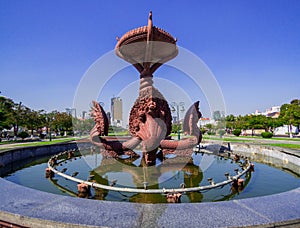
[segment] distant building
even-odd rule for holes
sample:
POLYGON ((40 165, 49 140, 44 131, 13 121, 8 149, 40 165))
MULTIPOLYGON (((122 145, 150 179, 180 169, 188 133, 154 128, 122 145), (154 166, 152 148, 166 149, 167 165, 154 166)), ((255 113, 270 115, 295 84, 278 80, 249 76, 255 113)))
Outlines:
POLYGON ((86 119, 86 116, 87 112, 86 111, 82 111, 82 119, 86 119))
POLYGON ((251 114, 253 115, 263 115, 268 117, 277 118, 279 117, 280 113, 280 106, 273 106, 273 107, 266 109, 266 111, 265 112, 261 112, 258 110, 254 111, 256 112, 251 114))
POLYGON ((269 109, 266 109, 266 115, 267 117, 278 118, 280 114, 280 106, 274 106, 269 109))
POLYGON ((122 115, 123 117, 122 106, 122 99, 119 97, 113 97, 111 100, 111 122, 113 126, 122 126, 122 122, 123 120, 122 115))
POLYGON ((66 108, 66 112, 67 114, 72 116, 76 118, 77 118, 76 108, 66 108))
POLYGON ((215 124, 215 121, 213 119, 209 118, 208 118, 203 117, 199 119, 198 123, 198 127, 202 128, 203 127, 208 124, 215 124))

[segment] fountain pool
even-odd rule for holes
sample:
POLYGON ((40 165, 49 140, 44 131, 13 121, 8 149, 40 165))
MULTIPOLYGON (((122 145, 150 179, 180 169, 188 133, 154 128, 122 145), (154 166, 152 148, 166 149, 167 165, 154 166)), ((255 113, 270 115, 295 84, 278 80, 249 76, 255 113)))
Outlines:
MULTIPOLYGON (((82 150, 76 153, 72 158, 63 157, 57 160, 58 164, 56 166, 57 170, 70 176, 84 180, 88 180, 108 186, 143 189, 146 182, 148 189, 170 189, 187 188, 211 185, 211 181, 217 183, 226 180, 225 172, 232 176, 241 171, 245 159, 243 156, 239 161, 235 161, 232 157, 233 153, 228 157, 228 152, 220 153, 213 153, 206 150, 201 150, 200 153, 194 153, 189 158, 180 156, 168 155, 162 160, 157 159, 155 167, 143 167, 142 163, 143 161, 142 157, 133 159, 126 155, 120 156, 118 159, 106 157, 101 154, 94 151, 86 150, 82 150)), ((275 167, 269 162, 261 162, 261 155, 251 156, 251 161, 255 168, 255 172, 248 172, 241 177, 243 180, 243 186, 236 188, 229 184, 213 189, 191 192, 183 192, 181 198, 181 202, 185 203, 190 202, 208 202, 223 201, 269 195, 287 191, 300 187, 300 177, 298 173, 283 167, 275 167)), ((87 195, 78 194, 77 183, 55 174, 52 178, 45 178, 45 170, 48 165, 49 155, 32 161, 23 161, 23 165, 11 163, 10 169, 2 169, 1 176, 5 179, 21 185, 40 190, 57 194, 83 197, 98 200, 118 201, 148 203, 167 203, 166 194, 149 194, 114 191, 92 187, 87 195)))

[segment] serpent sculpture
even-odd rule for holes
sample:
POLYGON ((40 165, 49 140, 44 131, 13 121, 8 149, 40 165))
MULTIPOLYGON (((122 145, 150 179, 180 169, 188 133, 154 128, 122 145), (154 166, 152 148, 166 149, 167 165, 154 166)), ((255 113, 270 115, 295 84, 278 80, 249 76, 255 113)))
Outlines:
POLYGON ((191 148, 200 143, 202 138, 201 133, 197 125, 198 120, 202 116, 199 110, 199 101, 195 102, 188 110, 185 115, 183 123, 184 134, 191 136, 179 141, 171 139, 170 135, 172 127, 172 118, 170 109, 168 103, 158 89, 153 86, 153 73, 164 63, 175 57, 178 53, 176 41, 170 34, 163 30, 152 25, 152 12, 149 13, 148 25, 129 31, 119 39, 117 38, 118 42, 115 48, 116 55, 131 63, 140 72, 140 81, 139 96, 135 102, 130 112, 129 121, 129 130, 131 137, 124 140, 108 137, 103 137, 108 135, 109 122, 105 112, 99 103, 93 100, 93 106, 91 114, 95 121, 95 125, 90 134, 91 141, 96 145, 101 147, 112 156, 116 157, 120 155, 125 154, 132 156, 138 156, 133 150, 141 143, 144 158, 147 165, 155 164, 158 150, 160 148, 163 154, 174 153, 178 155, 182 153, 191 153, 191 148))

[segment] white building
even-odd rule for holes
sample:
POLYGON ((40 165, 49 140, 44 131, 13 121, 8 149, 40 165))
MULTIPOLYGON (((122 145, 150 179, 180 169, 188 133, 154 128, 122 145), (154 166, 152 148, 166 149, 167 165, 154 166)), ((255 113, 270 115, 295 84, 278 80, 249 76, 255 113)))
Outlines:
POLYGON ((299 134, 299 129, 296 127, 292 125, 291 126, 287 125, 283 125, 285 126, 277 127, 274 131, 274 135, 286 135, 291 132, 293 134, 297 134, 295 135, 299 134))
POLYGON ((253 113, 251 114, 254 115, 263 115, 268 117, 277 118, 278 118, 278 117, 280 114, 280 106, 272 106, 272 107, 265 110, 265 112, 261 112, 258 110, 257 110, 253 113))
POLYGON ((118 126, 118 127, 122 126, 123 117, 123 103, 121 98, 119 97, 113 97, 111 100, 111 118, 112 118, 111 122, 113 126, 118 126))

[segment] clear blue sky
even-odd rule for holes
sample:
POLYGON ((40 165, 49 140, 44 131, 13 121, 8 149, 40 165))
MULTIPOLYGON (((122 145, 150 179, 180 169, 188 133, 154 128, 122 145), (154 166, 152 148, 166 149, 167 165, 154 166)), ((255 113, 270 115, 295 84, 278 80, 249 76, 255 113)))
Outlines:
MULTIPOLYGON (((2 95, 12 98, 16 102, 22 101, 25 105, 34 109, 56 110, 63 111, 72 105, 74 94, 81 78, 92 63, 104 54, 114 48, 116 43, 115 36, 121 36, 129 30, 147 24, 148 13, 152 9, 154 25, 162 28, 178 38, 178 44, 194 53, 202 59, 214 74, 222 90, 226 104, 227 114, 242 115, 253 112, 257 109, 262 110, 274 105, 280 105, 300 96, 300 1, 294 0, 208 1, 105 1, 92 0, 82 1, 61 0, 51 1, 29 0, 25 1, 15 0, 0 0, 0 90, 2 95)), ((138 73, 133 69, 129 71, 132 76, 125 76, 122 83, 131 82, 138 79, 138 73)), ((111 94, 107 93, 103 98, 108 110, 109 104, 109 98, 116 93, 111 88, 111 94)), ((157 72, 167 73, 167 67, 157 72)))

